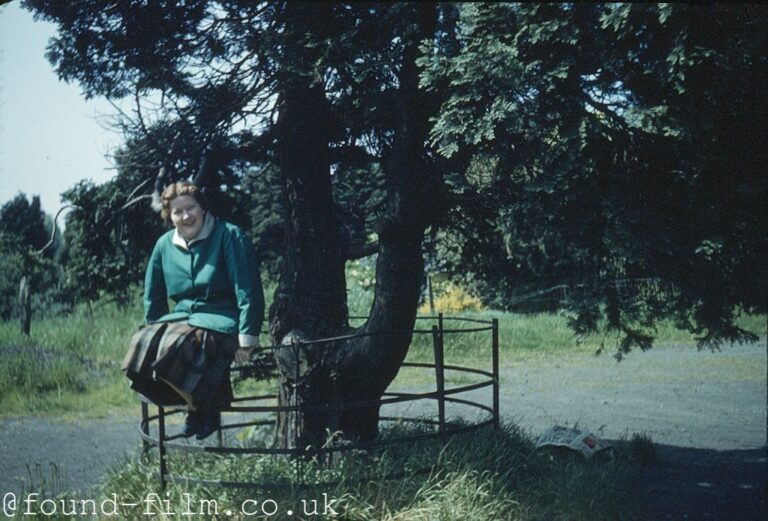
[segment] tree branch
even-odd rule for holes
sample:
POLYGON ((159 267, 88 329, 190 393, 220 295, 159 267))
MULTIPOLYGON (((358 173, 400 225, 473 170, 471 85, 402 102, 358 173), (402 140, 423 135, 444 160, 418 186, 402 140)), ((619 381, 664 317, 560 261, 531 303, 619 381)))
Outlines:
POLYGON ((52 231, 50 239, 41 249, 35 252, 36 255, 40 255, 47 249, 55 243, 55 237, 57 229, 57 221, 60 215, 65 209, 70 208, 74 208, 81 209, 83 208, 77 205, 71 204, 63 206, 59 209, 54 218, 52 224, 52 231))
POLYGON ((376 242, 365 244, 361 246, 348 248, 345 254, 345 260, 355 260, 370 256, 379 252, 379 244, 377 240, 376 242))

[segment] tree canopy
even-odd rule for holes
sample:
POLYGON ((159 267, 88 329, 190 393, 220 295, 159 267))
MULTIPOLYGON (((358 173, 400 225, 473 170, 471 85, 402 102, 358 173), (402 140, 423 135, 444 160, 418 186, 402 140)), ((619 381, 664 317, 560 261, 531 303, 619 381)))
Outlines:
POLYGON ((309 166, 290 163, 310 149, 285 148, 291 127, 314 137, 320 160, 313 168, 332 170, 334 213, 346 258, 376 229, 374 216, 401 228, 428 227, 437 262, 476 287, 486 301, 505 308, 516 293, 563 282, 580 289, 568 303, 578 332, 602 327, 624 334, 620 350, 650 346, 655 319, 671 316, 709 343, 749 337, 732 323, 740 310, 766 312, 766 138, 766 7, 754 5, 538 4, 486 3, 440 4, 427 8, 414 3, 311 3, 228 0, 81 2, 30 0, 25 5, 60 28, 47 53, 62 80, 79 82, 86 96, 135 99, 135 109, 119 120, 142 159, 125 165, 134 187, 146 182, 140 193, 147 193, 160 165, 172 179, 194 174, 205 156, 216 188, 238 208, 254 217, 254 229, 271 234, 265 243, 276 247, 283 220, 278 199, 292 201, 290 169, 309 166), (656 290, 642 295, 622 293, 616 280, 652 279, 656 290), (265 181, 270 172, 289 177, 281 189, 265 181), (237 193, 259 201, 251 210, 237 193), (414 167, 402 168, 406 157, 419 157, 414 167), (417 178, 419 187, 397 191, 417 178), (265 194, 280 189, 280 199, 265 194))
POLYGON ((471 166, 451 179, 473 204, 455 208, 458 223, 471 211, 470 224, 448 232, 453 270, 468 269, 484 295, 493 286, 501 304, 517 290, 566 282, 583 290, 573 301, 579 328, 592 329, 601 315, 609 328, 625 332, 624 348, 649 345, 654 318, 672 315, 683 325, 699 333, 705 343, 745 338, 731 322, 737 310, 766 312, 766 262, 767 255, 766 162, 768 140, 766 44, 768 9, 754 5, 713 5, 702 8, 683 5, 473 3, 460 8, 457 52, 424 53, 422 84, 428 90, 449 92, 431 131, 432 143, 445 155, 472 154, 471 166), (653 278, 661 291, 641 298, 621 298, 616 279, 653 278))

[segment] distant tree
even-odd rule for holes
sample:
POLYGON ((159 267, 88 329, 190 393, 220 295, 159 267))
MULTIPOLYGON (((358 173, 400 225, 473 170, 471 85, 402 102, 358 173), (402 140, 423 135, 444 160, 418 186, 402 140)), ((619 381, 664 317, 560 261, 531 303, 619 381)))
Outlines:
POLYGON ((25 194, 21 193, 0 207, 0 280, 0 319, 7 320, 14 314, 17 304, 20 282, 24 276, 31 290, 34 309, 38 311, 43 307, 49 307, 52 302, 63 296, 58 294, 60 274, 60 269, 57 263, 53 260, 61 250, 61 243, 58 232, 51 243, 53 220, 41 210, 39 196, 33 196, 30 202, 25 194), (50 246, 43 250, 46 245, 50 246))
POLYGON ((68 213, 65 236, 67 243, 65 265, 66 281, 78 301, 92 301, 101 298, 114 298, 118 303, 126 304, 131 296, 131 285, 141 282, 146 262, 148 236, 160 228, 159 223, 151 223, 144 212, 133 210, 118 211, 121 205, 127 201, 126 197, 133 187, 125 185, 125 179, 119 178, 98 186, 90 181, 82 181, 64 193, 64 199, 77 207, 68 213))
POLYGON ((9 320, 13 315, 16 305, 20 282, 25 273, 25 260, 24 253, 19 250, 17 238, 9 235, 4 232, 0 232, 0 263, 3 267, 0 271, 0 320, 9 320))
MULTIPOLYGON (((0 233, 4 233, 9 236, 15 237, 19 244, 35 249, 41 249, 49 241, 51 233, 50 220, 46 224, 46 216, 41 207, 39 196, 33 196, 30 202, 24 193, 20 193, 0 207, 0 233)), ((53 250, 46 252, 52 257, 53 250)))
POLYGON ((255 166, 245 173, 242 184, 250 219, 250 234, 252 238, 261 262, 261 268, 265 276, 272 281, 278 281, 283 255, 286 231, 285 210, 282 194, 273 188, 280 185, 280 176, 273 163, 268 163, 259 166, 255 166))
MULTIPOLYGON (((114 155, 116 174, 110 181, 97 185, 90 181, 82 181, 63 194, 64 200, 73 207, 67 216, 66 236, 67 254, 65 265, 68 281, 79 300, 95 300, 102 297, 113 298, 120 303, 126 303, 134 294, 135 285, 142 283, 147 260, 157 238, 164 230, 160 217, 151 207, 151 192, 157 180, 159 168, 166 170, 165 182, 177 181, 189 174, 188 158, 183 157, 195 143, 179 137, 179 128, 162 120, 150 126, 144 136, 132 136, 114 155), (82 285, 81 280, 91 281, 86 285, 82 285)), ((225 190, 211 191, 212 211, 217 215, 242 225, 247 225, 248 218, 242 194, 233 188, 241 182, 235 174, 220 172, 218 187, 225 190)), ((209 165, 229 164, 220 157, 228 152, 223 145, 209 154, 209 165)))

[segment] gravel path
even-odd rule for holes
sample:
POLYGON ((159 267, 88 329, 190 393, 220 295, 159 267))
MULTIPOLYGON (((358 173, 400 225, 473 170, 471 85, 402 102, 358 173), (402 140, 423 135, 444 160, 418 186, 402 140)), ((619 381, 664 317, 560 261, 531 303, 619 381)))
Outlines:
MULTIPOLYGON (((767 352, 764 338, 758 345, 732 345, 719 352, 699 351, 691 346, 657 347, 647 353, 634 353, 618 364, 609 356, 571 355, 560 358, 550 357, 512 365, 501 371, 501 409, 503 420, 518 423, 534 435, 555 424, 575 425, 612 440, 636 433, 646 433, 657 445, 662 462, 637 473, 635 486, 645 505, 644 519, 762 520, 766 519, 766 382, 767 352)), ((124 455, 134 453, 139 444, 136 420, 115 418, 74 423, 43 419, 4 419, 0 425, 0 493, 19 492, 30 484, 50 490, 52 475, 59 474, 53 487, 56 491, 72 488, 83 490, 97 482, 103 471, 124 455)), ((426 403, 409 411, 419 415, 435 406, 426 403)), ((475 391, 473 398, 487 403, 488 390, 475 391)), ((447 407, 449 416, 466 415, 466 409, 447 407)))
POLYGON ((35 418, 3 419, 0 428, 0 495, 10 491, 18 494, 24 490, 44 491, 52 494, 71 489, 85 490, 97 482, 102 474, 112 465, 134 453, 140 445, 137 421, 122 418, 78 420, 74 422, 35 418))
POLYGON ((618 438, 625 434, 646 433, 656 442, 678 446, 714 449, 750 449, 766 445, 766 346, 764 340, 760 345, 728 347, 719 352, 699 351, 693 346, 657 347, 646 353, 636 352, 617 364, 610 356, 581 356, 539 365, 514 367, 502 373, 501 399, 503 416, 538 432, 556 423, 577 424, 607 438, 618 438))

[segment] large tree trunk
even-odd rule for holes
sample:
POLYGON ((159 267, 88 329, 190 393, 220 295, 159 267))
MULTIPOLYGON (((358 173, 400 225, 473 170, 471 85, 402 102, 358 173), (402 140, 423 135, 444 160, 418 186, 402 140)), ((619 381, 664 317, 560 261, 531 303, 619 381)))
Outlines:
POLYGON ((292 345, 275 352, 280 375, 279 404, 298 406, 298 413, 279 414, 275 443, 281 447, 317 447, 324 443, 328 434, 341 432, 344 437, 371 441, 378 432, 379 407, 375 404, 351 409, 337 406, 340 402, 377 401, 396 375, 410 345, 423 274, 422 240, 429 218, 424 150, 429 116, 418 94, 416 60, 418 40, 434 32, 434 7, 428 5, 414 8, 423 27, 407 46, 399 79, 401 94, 393 146, 383 166, 387 177, 388 216, 378 226, 379 241, 375 297, 368 321, 355 331, 348 324, 344 264, 340 227, 333 210, 328 149, 332 119, 321 81, 302 79, 286 82, 281 92, 280 115, 277 128, 278 158, 284 183, 287 212, 287 249, 280 283, 270 314, 270 333, 274 344, 292 345), (297 344, 305 340, 360 333, 358 338, 323 343, 297 344))

